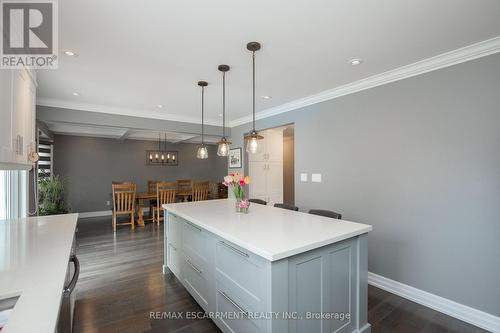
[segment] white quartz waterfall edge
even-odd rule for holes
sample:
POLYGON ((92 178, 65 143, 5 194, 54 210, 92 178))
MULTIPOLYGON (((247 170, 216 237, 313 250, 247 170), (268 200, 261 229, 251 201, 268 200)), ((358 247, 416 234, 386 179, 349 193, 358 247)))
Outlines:
POLYGON ((443 313, 486 330, 493 332, 500 332, 500 317, 495 316, 490 314, 450 300, 427 292, 379 275, 369 272, 368 275, 368 284, 369 284, 392 293, 443 313))

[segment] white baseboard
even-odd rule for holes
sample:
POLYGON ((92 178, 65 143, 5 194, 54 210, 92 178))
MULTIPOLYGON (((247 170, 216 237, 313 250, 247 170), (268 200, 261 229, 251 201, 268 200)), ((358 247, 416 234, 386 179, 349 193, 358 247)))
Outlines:
POLYGON ((79 213, 79 218, 89 218, 96 217, 109 216, 113 213, 112 212, 111 210, 107 210, 105 211, 101 211, 87 212, 83 212, 79 213))
POLYGON ((500 332, 500 317, 495 316, 490 314, 450 300, 424 291, 370 272, 368 274, 368 282, 369 284, 397 295, 438 311, 481 328, 493 332, 500 332))
MULTIPOLYGON (((102 211, 86 212, 77 213, 79 214, 79 218, 88 218, 97 217, 110 216, 112 215, 112 211, 111 210, 107 210, 106 211, 102 211)), ((149 207, 143 207, 143 213, 149 213, 149 207)))

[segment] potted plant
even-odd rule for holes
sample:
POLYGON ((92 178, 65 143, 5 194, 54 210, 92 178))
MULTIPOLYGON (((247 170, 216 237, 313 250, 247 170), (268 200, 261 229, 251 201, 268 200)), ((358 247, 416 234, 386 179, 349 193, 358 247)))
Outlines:
POLYGON ((40 216, 49 215, 64 214, 68 212, 64 201, 64 186, 63 182, 58 175, 46 178, 40 179, 38 183, 38 203, 39 205, 38 212, 40 216))
POLYGON ((248 200, 245 199, 244 187, 251 183, 251 178, 248 176, 241 175, 237 173, 232 173, 224 177, 224 185, 231 188, 233 192, 236 199, 236 205, 235 207, 237 212, 242 212, 247 213, 250 204, 248 200))

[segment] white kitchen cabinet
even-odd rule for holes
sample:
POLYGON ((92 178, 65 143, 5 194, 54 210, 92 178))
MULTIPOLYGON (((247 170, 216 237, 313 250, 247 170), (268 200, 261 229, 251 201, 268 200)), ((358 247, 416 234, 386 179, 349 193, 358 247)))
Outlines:
POLYGON ((267 179, 267 175, 266 168, 267 164, 264 162, 249 162, 249 174, 252 178, 251 184, 249 185, 250 195, 251 198, 259 198, 263 197, 267 195, 267 185, 266 187, 267 179))
POLYGON ((35 114, 36 82, 33 73, 26 70, 1 70, 0 75, 0 118, 2 121, 0 123, 0 169, 14 170, 19 169, 28 169, 32 167, 28 157, 30 145, 35 143, 35 114))
POLYGON ((249 174, 252 178, 252 182, 249 186, 249 192, 250 198, 265 200, 270 205, 283 202, 283 129, 268 129, 259 133, 265 137, 259 143, 261 146, 260 152, 256 154, 249 154, 249 174))
POLYGON ((12 161, 14 157, 13 151, 13 147, 12 112, 12 86, 13 82, 12 78, 13 74, 13 70, 1 70, 0 73, 0 145, 0 162, 7 161, 12 161))
POLYGON ((268 130, 258 132, 265 138, 259 141, 259 148, 257 154, 248 154, 248 162, 282 162, 283 158, 283 129, 270 129, 268 130))

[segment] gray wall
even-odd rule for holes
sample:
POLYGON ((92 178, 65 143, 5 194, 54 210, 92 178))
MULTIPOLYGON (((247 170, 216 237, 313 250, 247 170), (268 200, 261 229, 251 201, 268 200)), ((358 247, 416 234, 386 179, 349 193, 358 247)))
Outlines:
MULTIPOLYGON (((342 213, 345 219, 372 224, 374 229, 369 236, 369 271, 478 309, 500 317, 500 53, 487 57, 378 87, 258 121, 257 128, 263 129, 295 122, 295 200, 302 212, 312 208, 331 209, 342 213), (299 177, 301 172, 322 173, 323 183, 301 183, 299 177)), ((250 123, 232 129, 233 147, 243 146, 242 134, 250 129, 250 123)))
POLYGON ((227 159, 216 155, 216 146, 209 145, 209 157, 206 161, 196 159, 197 144, 167 144, 167 150, 178 151, 179 166, 146 166, 146 150, 153 150, 158 148, 158 142, 131 140, 120 141, 113 139, 56 135, 54 143, 54 163, 55 173, 64 178, 66 184, 67 202, 73 212, 86 212, 108 210, 112 208, 105 204, 110 199, 111 185, 112 181, 130 180, 136 183, 139 190, 146 191, 148 180, 159 180, 174 181, 178 179, 208 180, 216 182, 220 182, 227 171, 227 159))

